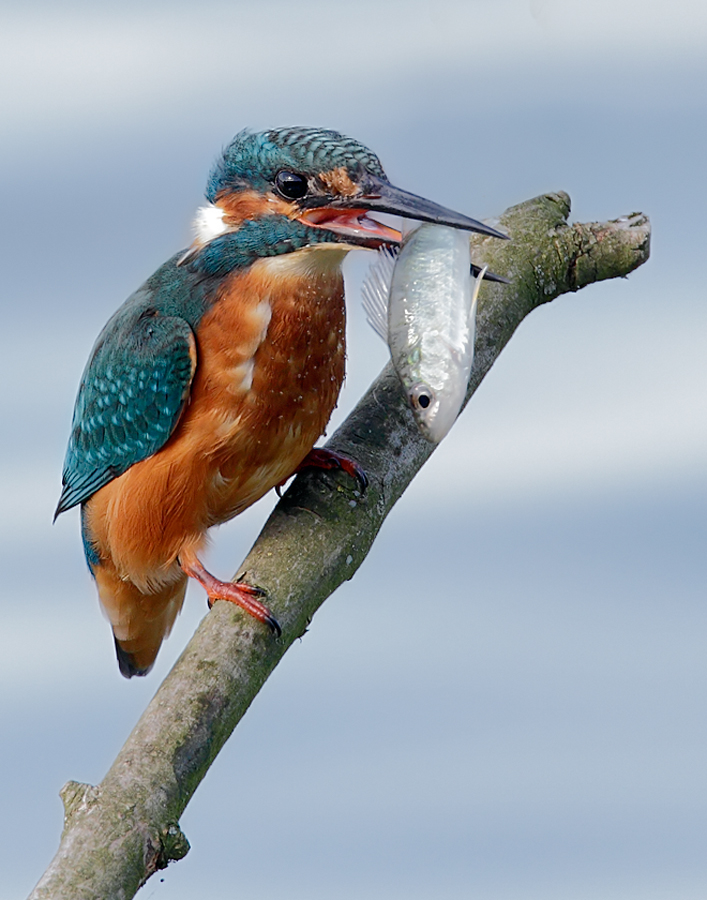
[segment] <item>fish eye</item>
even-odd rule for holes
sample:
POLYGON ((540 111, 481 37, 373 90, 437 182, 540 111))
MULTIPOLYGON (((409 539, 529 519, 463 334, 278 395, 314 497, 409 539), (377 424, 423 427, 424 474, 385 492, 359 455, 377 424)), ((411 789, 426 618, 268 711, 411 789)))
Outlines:
POLYGON ((414 409, 426 410, 434 403, 435 397, 434 393, 428 385, 421 383, 414 386, 410 392, 410 401, 414 409))
POLYGON ((295 200, 303 198, 307 194, 308 188, 308 183, 306 177, 300 174, 286 170, 280 170, 275 177, 275 186, 282 196, 290 200, 295 200))

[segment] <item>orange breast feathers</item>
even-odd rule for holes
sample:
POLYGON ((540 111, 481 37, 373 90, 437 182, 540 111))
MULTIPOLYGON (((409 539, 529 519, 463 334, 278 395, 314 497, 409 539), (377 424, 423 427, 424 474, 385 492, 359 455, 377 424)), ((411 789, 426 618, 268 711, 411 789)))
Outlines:
POLYGON ((96 493, 86 505, 87 525, 100 557, 110 559, 121 577, 152 591, 182 576, 175 561, 180 553, 200 551, 208 527, 226 521, 253 503, 294 471, 323 432, 337 401, 345 370, 345 310, 341 263, 348 248, 322 245, 279 257, 259 260, 245 272, 236 273, 224 282, 217 300, 197 328, 197 367, 188 404, 180 422, 168 443, 153 456, 137 464, 96 493))

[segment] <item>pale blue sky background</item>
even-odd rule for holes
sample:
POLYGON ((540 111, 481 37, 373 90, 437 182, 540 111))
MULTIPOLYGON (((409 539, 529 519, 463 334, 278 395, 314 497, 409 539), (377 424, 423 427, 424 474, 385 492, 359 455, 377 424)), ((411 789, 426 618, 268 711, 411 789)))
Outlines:
MULTIPOLYGON (((0 431, 0 761, 0 900, 26 896, 56 849, 62 824, 58 789, 68 779, 99 782, 143 708, 205 612, 204 596, 195 588, 153 674, 144 680, 122 680, 83 560, 74 513, 50 527, 76 386, 93 340, 110 313, 167 257, 190 241, 190 223, 218 149, 240 128, 307 123, 339 128, 373 147, 395 183, 482 219, 545 190, 567 189, 578 220, 605 219, 642 209, 654 221, 653 259, 627 281, 603 283, 540 309, 521 327, 460 421, 394 511, 362 570, 317 615, 305 640, 293 647, 217 761, 182 820, 194 849, 138 895, 159 900, 250 898, 457 900, 702 900, 707 892, 707 620, 705 500, 707 496, 707 308, 704 285, 707 113, 707 10, 702 2, 530 0, 326 3, 148 2, 1 5, 0 10, 0 159, 2 292, 0 431)), ((350 260, 350 371, 338 416, 349 410, 385 361, 386 349, 365 324, 356 292, 368 256, 350 260)), ((223 577, 235 571, 272 505, 268 499, 216 534, 209 564, 223 577)))

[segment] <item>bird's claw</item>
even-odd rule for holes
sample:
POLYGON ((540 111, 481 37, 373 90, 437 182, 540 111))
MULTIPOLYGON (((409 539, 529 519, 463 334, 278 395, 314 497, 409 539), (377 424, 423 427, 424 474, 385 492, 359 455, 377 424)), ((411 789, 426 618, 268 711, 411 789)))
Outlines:
POLYGON ((268 607, 260 601, 268 595, 265 590, 242 581, 232 582, 223 582, 207 571, 195 555, 191 554, 185 558, 180 558, 179 563, 186 575, 194 578, 206 589, 208 608, 211 610, 216 600, 223 600, 234 603, 259 621, 267 625, 278 638, 282 632, 280 625, 268 607))
POLYGON ((368 478, 362 467, 354 460, 349 457, 334 451, 323 448, 313 448, 296 469, 293 475, 306 468, 318 468, 326 470, 340 469, 358 481, 362 493, 364 493, 368 485, 368 478))
POLYGON ((268 626, 276 638, 280 638, 282 634, 282 630, 280 625, 277 619, 271 614, 266 617, 264 621, 268 626))
POLYGON ((207 600, 208 608, 212 609, 214 603, 218 600, 223 600, 235 603, 259 621, 267 625, 271 632, 278 638, 282 635, 282 629, 278 621, 267 606, 261 602, 259 598, 267 597, 267 593, 261 588, 242 583, 228 583, 234 590, 225 590, 213 595, 210 593, 207 600))
POLYGON ((259 600, 267 597, 267 591, 261 587, 256 585, 252 585, 242 580, 241 579, 245 576, 240 576, 232 583, 239 589, 251 596, 259 600))
MULTIPOLYGON (((363 468, 354 460, 348 457, 336 453, 338 462, 338 466, 350 476, 358 481, 360 487, 361 493, 365 492, 368 486, 368 478, 363 468)), ((332 465, 332 468, 337 467, 332 465)))

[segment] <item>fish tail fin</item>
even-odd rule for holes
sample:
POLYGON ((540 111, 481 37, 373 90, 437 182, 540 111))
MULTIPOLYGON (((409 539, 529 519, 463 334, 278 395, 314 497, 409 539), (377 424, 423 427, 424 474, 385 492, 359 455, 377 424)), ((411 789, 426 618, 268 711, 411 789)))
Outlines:
POLYGON ((377 257, 365 277, 361 289, 362 304, 366 314, 368 322, 376 333, 387 343, 388 337, 388 303, 393 271, 398 253, 396 249, 385 246, 378 250, 377 257))

